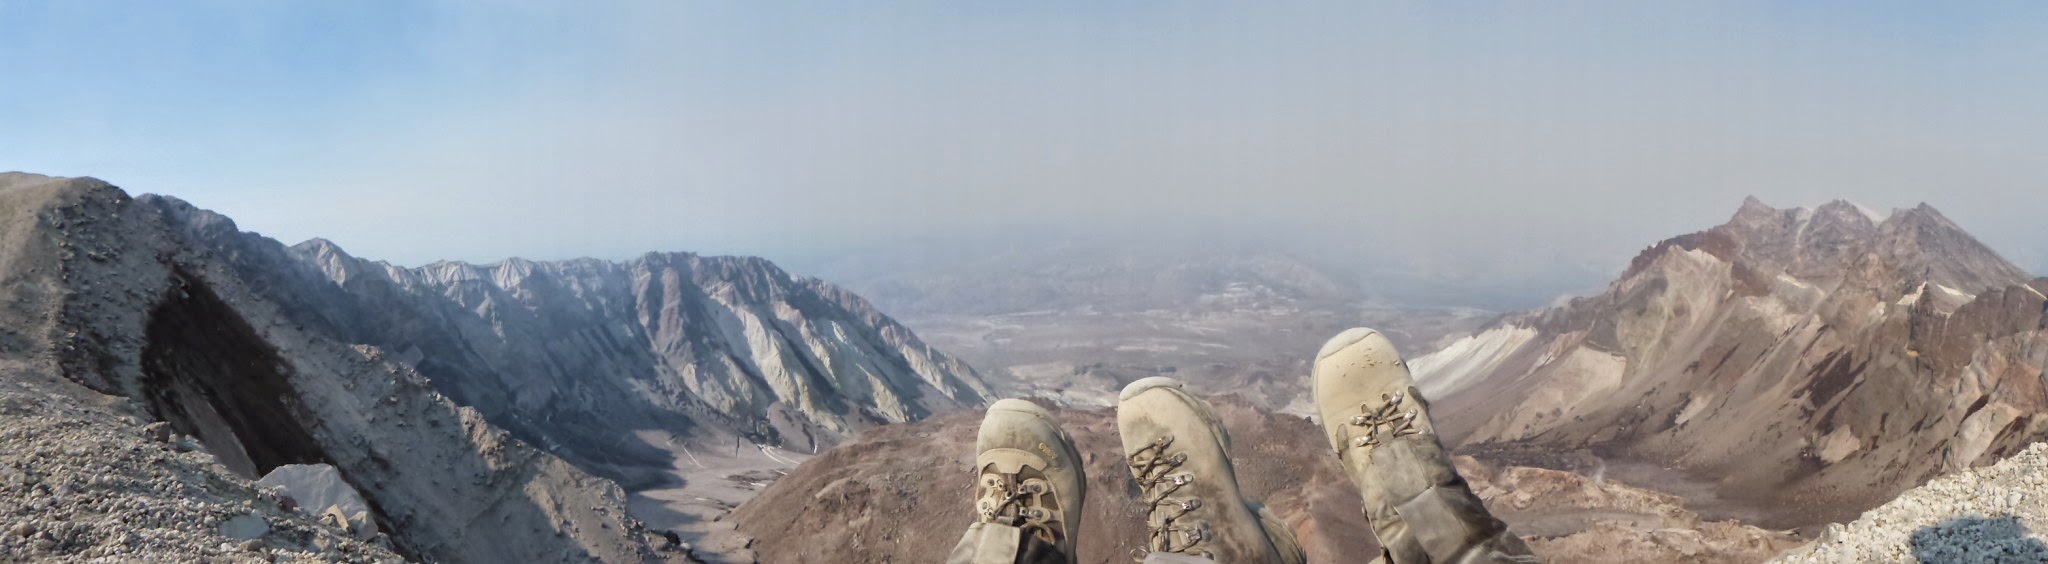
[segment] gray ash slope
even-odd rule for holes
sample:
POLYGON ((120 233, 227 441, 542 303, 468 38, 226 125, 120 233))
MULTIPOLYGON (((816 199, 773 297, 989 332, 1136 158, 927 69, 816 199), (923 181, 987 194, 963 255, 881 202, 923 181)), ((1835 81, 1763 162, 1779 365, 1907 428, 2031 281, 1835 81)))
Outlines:
POLYGON ((1770 527, 1806 527, 1845 520, 1939 474, 1995 462, 2048 435, 2042 368, 2048 365, 2048 279, 2031 279, 1928 205, 1880 216, 1839 200, 1813 209, 1773 209, 1751 198, 1725 225, 1664 241, 1643 252, 1605 292, 1559 307, 1511 315, 1415 363, 1424 391, 1439 399, 1440 427, 1471 450, 1499 453, 1583 452, 1670 468, 1710 482, 1716 495, 1759 512, 1749 516, 1770 527))
MULTIPOLYGON (((293 248, 237 229, 229 219, 168 197, 129 195, 101 181, 0 173, 0 359, 24 366, 13 379, 33 395, 77 397, 111 437, 149 420, 164 419, 212 453, 220 475, 247 479, 289 463, 331 463, 368 499, 380 527, 407 557, 454 561, 669 560, 684 556, 651 548, 657 537, 625 513, 622 460, 665 465, 663 451, 627 438, 636 430, 667 429, 682 439, 741 435, 772 443, 828 442, 859 428, 983 402, 984 384, 966 367, 934 351, 851 295, 756 260, 654 254, 623 264, 581 261, 473 266, 448 262, 410 270, 354 259, 319 241, 293 248)), ((25 476, 57 470, 29 460, 10 470, 25 476)), ((35 557, 76 558, 84 548, 64 546, 35 557)), ((71 496, 76 503, 124 497, 113 491, 103 497, 71 496)), ((39 415, 8 409, 0 420, 39 415)))

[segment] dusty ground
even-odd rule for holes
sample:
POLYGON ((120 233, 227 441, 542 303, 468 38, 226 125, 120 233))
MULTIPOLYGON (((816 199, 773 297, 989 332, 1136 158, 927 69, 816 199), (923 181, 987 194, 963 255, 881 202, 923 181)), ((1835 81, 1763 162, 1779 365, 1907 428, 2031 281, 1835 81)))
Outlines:
POLYGON ((1457 466, 1491 510, 1528 541, 1539 554, 1560 562, 1760 562, 1801 542, 1788 533, 1768 531, 1731 520, 1709 521, 1688 509, 1689 499, 1569 472, 1520 466, 1494 467, 1468 456, 1459 456, 1457 466))

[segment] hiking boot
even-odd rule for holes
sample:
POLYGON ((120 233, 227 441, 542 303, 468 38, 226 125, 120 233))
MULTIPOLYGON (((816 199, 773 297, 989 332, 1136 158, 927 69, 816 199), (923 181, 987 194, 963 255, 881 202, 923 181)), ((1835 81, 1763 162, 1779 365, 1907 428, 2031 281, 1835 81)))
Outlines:
POLYGON ((1132 383, 1122 390, 1116 416, 1128 464, 1141 491, 1140 503, 1146 510, 1150 537, 1137 556, 1152 552, 1200 556, 1223 562, 1298 564, 1306 560, 1291 533, 1271 513, 1251 506, 1242 498, 1229 457, 1230 439, 1208 403, 1187 393, 1180 382, 1166 377, 1150 377, 1132 383))
POLYGON ((1075 539, 1085 496, 1085 477, 1080 458, 1069 435, 1059 425, 1057 418, 1040 406, 1022 399, 1001 399, 988 408, 977 437, 976 521, 1015 527, 1042 542, 1057 547, 1070 563, 1077 558, 1075 539))
POLYGON ((1526 544, 1509 532, 1503 523, 1491 515, 1454 468, 1432 425, 1427 405, 1414 386, 1406 364, 1390 342, 1374 329, 1352 328, 1329 340, 1317 355, 1312 376, 1312 394, 1320 423, 1347 473, 1361 491, 1366 515, 1384 548, 1382 558, 1397 564, 1464 562, 1535 562, 1526 544))

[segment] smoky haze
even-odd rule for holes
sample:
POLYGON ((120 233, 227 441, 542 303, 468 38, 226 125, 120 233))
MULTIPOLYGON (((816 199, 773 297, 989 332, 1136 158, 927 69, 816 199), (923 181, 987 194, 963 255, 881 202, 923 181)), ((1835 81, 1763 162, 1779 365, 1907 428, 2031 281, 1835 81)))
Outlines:
POLYGON ((0 4, 0 71, 24 84, 67 84, 68 93, 14 87, 0 93, 0 168, 101 177, 135 190, 179 195, 287 242, 323 235, 360 255, 414 265, 438 259, 622 257, 653 249, 765 255, 800 267, 913 243, 989 241, 993 246, 1066 236, 1189 247, 1250 242, 1329 260, 1459 279, 1529 280, 1517 303, 1599 284, 1645 244, 1722 222, 1748 194, 1783 208, 1845 197, 1879 210, 1930 202, 2024 268, 2048 273, 2048 246, 2035 226, 2047 176, 2048 75, 2029 71, 2048 57, 2043 9, 2035 4, 1944 6, 1938 14, 1861 3, 1800 5, 1422 4, 1407 5, 1170 3, 1033 5, 662 3, 477 8, 412 3, 293 6, 223 3, 197 8, 107 6, 0 4))

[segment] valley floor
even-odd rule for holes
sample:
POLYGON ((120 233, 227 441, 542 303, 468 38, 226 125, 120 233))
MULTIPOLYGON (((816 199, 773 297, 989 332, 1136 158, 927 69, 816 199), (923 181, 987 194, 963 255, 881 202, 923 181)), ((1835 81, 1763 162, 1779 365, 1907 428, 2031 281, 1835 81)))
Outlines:
POLYGON ((667 432, 648 430, 637 433, 636 437, 650 445, 670 451, 675 461, 674 467, 658 470, 667 477, 655 486, 628 491, 628 511, 652 529, 674 532, 696 558, 714 564, 754 562, 756 557, 752 549, 753 539, 736 531, 730 516, 734 509, 756 496, 761 490, 815 455, 788 451, 742 440, 721 445, 706 445, 700 440, 695 447, 670 439, 667 432))

